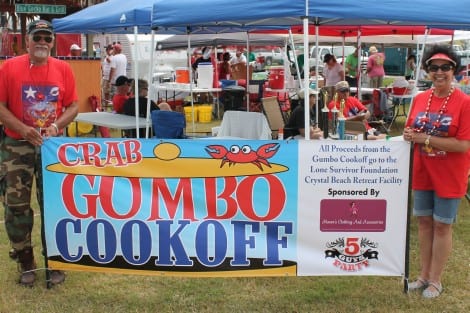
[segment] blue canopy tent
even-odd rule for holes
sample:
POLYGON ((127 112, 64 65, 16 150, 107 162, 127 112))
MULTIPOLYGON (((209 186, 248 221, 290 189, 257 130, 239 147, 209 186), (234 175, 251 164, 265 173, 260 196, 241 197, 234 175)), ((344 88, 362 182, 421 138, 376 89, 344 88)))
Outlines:
POLYGON ((86 8, 75 13, 62 18, 57 18, 52 20, 54 28, 58 33, 82 33, 91 34, 114 33, 119 34, 134 33, 134 27, 138 26, 138 32, 150 34, 151 30, 150 26, 153 1, 143 0, 110 0, 86 8))
MULTIPOLYGON (((144 34, 155 33, 150 29, 151 22, 152 6, 156 1, 140 0, 110 0, 86 8, 63 18, 57 18, 52 20, 55 31, 59 33, 108 34, 134 34, 135 42, 138 42, 137 38, 137 34, 144 34)), ((136 98, 136 128, 138 131, 139 125, 138 98, 136 98)), ((134 65, 134 77, 139 77, 138 68, 137 64, 134 65)), ((147 112, 147 132, 147 136, 150 123, 149 112, 147 112)), ((153 64, 153 54, 150 54, 150 64, 153 64)), ((149 69, 149 77, 152 77, 152 66, 149 69)), ((138 89, 137 78, 135 84, 136 94, 138 89)), ((154 39, 152 35, 152 46, 155 46, 154 39)), ((135 51, 137 53, 137 47, 135 46, 135 51)), ((149 102, 147 106, 149 111, 149 102)))
MULTIPOLYGON (((191 30, 208 29, 215 26, 219 29, 228 28, 256 28, 279 26, 290 26, 298 24, 302 19, 304 31, 304 52, 306 65, 308 61, 308 22, 316 26, 326 25, 424 25, 435 28, 466 29, 470 27, 470 8, 463 6, 456 0, 448 0, 445 7, 445 14, 443 14, 444 7, 440 4, 422 0, 405 1, 399 0, 385 0, 371 4, 369 0, 358 0, 350 2, 345 5, 344 0, 292 0, 288 2, 281 0, 262 1, 238 0, 228 5, 222 0, 205 0, 203 5, 192 0, 174 0, 155 3, 153 7, 152 24, 152 29, 169 29, 173 27, 186 27, 191 30)), ((309 125, 308 111, 306 109, 305 118, 305 126, 309 125)), ((304 86, 308 85, 308 75, 305 75, 304 86)), ((308 91, 305 87, 304 99, 308 99, 308 91)), ((305 139, 309 139, 308 131, 305 139)))
MULTIPOLYGON (((151 29, 151 19, 153 4, 157 4, 165 1, 156 0, 152 1, 146 0, 111 0, 85 8, 78 12, 62 18, 53 19, 53 24, 56 32, 60 33, 111 34, 129 34, 134 33, 135 37, 135 42, 138 42, 137 38, 137 34, 143 34, 154 33, 155 31, 151 29)), ((164 28, 157 29, 159 34, 187 34, 188 30, 185 26, 168 29, 164 28)), ((210 32, 233 32, 237 29, 246 32, 246 28, 242 27, 233 28, 229 27, 220 28, 215 26, 211 28, 210 32)), ((139 77, 138 72, 138 66, 134 66, 135 72, 133 77, 139 77)), ((200 33, 207 33, 209 29, 205 28, 199 30, 200 33)), ((147 112, 147 126, 150 125, 149 112, 147 112)), ((152 76, 152 65, 149 69, 149 77, 153 77, 152 76)), ((153 53, 149 62, 153 65, 153 53)), ((139 125, 138 118, 136 118, 136 129, 139 125)), ((136 102, 136 113, 138 116, 138 105, 136 102)), ((239 39, 235 42, 240 43, 243 39, 239 39)), ((137 80, 134 85, 137 91, 137 80)), ((153 39, 151 46, 155 46, 153 39)), ((279 37, 275 41, 279 43, 279 37)))
POLYGON ((361 0, 351 1, 345 4, 344 0, 292 0, 288 2, 281 0, 260 1, 240 0, 230 4, 219 0, 205 0, 203 4, 190 0, 157 1, 153 7, 152 28, 166 29, 177 26, 206 27, 246 27, 273 26, 277 25, 286 26, 298 24, 302 17, 308 17, 310 23, 317 25, 370 25, 374 24, 391 25, 424 25, 435 28, 470 29, 470 22, 469 18, 470 8, 462 5, 461 1, 455 0, 446 1, 445 9, 441 3, 424 0, 403 1, 399 0, 383 0, 377 3, 372 3, 368 0, 361 0))

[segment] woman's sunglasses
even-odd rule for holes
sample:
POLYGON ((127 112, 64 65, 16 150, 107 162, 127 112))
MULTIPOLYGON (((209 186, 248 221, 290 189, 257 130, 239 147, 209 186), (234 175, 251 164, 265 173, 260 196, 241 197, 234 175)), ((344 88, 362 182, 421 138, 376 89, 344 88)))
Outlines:
POLYGON ((34 42, 40 42, 42 38, 46 43, 51 43, 53 41, 53 37, 49 36, 46 36, 34 35, 32 38, 34 42))
POLYGON ((432 65, 428 66, 428 70, 431 72, 437 72, 440 68, 443 72, 447 72, 453 69, 454 68, 453 65, 449 64, 444 64, 440 66, 436 65, 432 65))

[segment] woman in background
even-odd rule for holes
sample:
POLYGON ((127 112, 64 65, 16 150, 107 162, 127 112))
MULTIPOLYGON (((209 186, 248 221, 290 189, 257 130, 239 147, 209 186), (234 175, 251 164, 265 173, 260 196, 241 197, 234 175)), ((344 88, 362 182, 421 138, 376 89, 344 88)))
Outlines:
POLYGON ((416 69, 416 56, 414 55, 409 55, 406 62, 405 75, 405 79, 408 80, 413 79, 414 77, 414 73, 416 69))
POLYGON ((222 61, 219 68, 219 79, 225 79, 229 80, 230 79, 231 71, 231 67, 230 62, 231 56, 229 52, 225 52, 222 57, 222 61))

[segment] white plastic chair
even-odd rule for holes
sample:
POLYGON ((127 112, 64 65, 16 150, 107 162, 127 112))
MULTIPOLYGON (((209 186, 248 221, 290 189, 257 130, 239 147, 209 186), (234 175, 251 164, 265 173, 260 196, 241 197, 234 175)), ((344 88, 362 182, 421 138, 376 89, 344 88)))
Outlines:
POLYGON ((235 111, 225 111, 217 136, 218 137, 232 137, 248 139, 263 140, 271 140, 272 138, 271 130, 264 114, 257 112, 235 111))

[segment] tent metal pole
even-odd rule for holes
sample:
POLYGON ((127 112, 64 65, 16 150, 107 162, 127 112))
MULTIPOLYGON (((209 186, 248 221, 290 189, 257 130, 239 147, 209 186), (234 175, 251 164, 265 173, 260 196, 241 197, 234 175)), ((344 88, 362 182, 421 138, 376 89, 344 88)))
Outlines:
MULTIPOLYGON (((191 47, 191 33, 188 26, 188 32, 187 30, 188 35, 187 42, 187 50, 188 68, 190 80, 189 89, 190 96, 191 100, 192 116, 192 130, 194 134, 195 132, 195 114, 194 109, 193 88, 193 73, 191 61, 191 53, 190 55, 191 47)), ((183 102, 184 104, 184 99, 183 102)))
MULTIPOLYGON (((315 42, 317 54, 315 60, 316 58, 315 73, 316 73, 315 78, 316 92, 317 90, 315 110, 316 114, 315 118, 315 122, 318 126, 319 118, 319 99, 320 95, 319 86, 319 79, 318 81, 319 75, 319 48, 318 50, 319 42, 319 26, 317 23, 315 26, 315 34, 316 42, 315 42)), ((310 63, 308 58, 308 63, 306 63, 308 67, 308 71, 305 71, 305 64, 304 67, 304 75, 309 79, 307 80, 306 81, 306 88, 309 88, 310 70, 310 63)), ((308 47, 308 39, 307 41, 307 49, 308 47)))
POLYGON ((137 50, 138 40, 138 26, 134 26, 134 41, 135 43, 133 48, 134 50, 134 55, 136 56, 136 60, 134 60, 134 86, 135 106, 136 128, 136 138, 139 138, 139 102, 138 77, 139 79, 138 70, 137 50))
MULTIPOLYGON (((308 89, 309 83, 309 71, 304 71, 304 84, 305 88, 303 89, 304 95, 304 135, 306 140, 310 140, 310 118, 309 87, 308 89)), ((308 18, 306 15, 303 19, 303 26, 304 56, 304 68, 309 66, 309 57, 308 31, 309 33, 308 24, 308 18)), ((306 5, 307 8, 307 2, 306 5)), ((308 8, 307 11, 308 14, 308 8)))
POLYGON ((361 68, 362 58, 361 39, 361 29, 358 29, 357 41, 358 57, 357 67, 356 72, 357 70, 357 75, 359 75, 357 90, 357 96, 359 100, 362 99, 362 81, 361 68))
POLYGON ((251 111, 250 110, 249 87, 249 82, 251 78, 249 68, 250 68, 249 59, 249 46, 250 48, 249 41, 249 33, 247 30, 246 35, 246 46, 247 50, 246 63, 246 98, 247 112, 251 111))
MULTIPOLYGON (((150 84, 148 85, 153 87, 153 79, 154 62, 155 44, 155 32, 153 29, 151 32, 150 57, 149 63, 150 63, 148 74, 148 77, 150 84)), ((149 130, 151 121, 150 110, 151 96, 150 93, 147 97, 146 116, 145 138, 149 138, 149 130)), ((153 88, 152 89, 152 97, 153 95, 153 88)))
MULTIPOLYGON (((296 54, 295 55, 295 51, 296 51, 292 33, 291 29, 290 27, 288 31, 289 35, 289 38, 292 48, 294 60, 294 62, 296 70, 299 83, 301 90, 303 87, 303 82, 300 76, 300 71, 296 54)), ((305 69, 305 65, 304 63, 304 67, 305 69)), ((287 52, 287 49, 286 50, 287 52)))
POLYGON ((418 53, 417 57, 415 73, 415 80, 417 84, 418 80, 421 70, 422 70, 420 65, 423 56, 424 50, 427 40, 429 32, 429 28, 427 28, 425 29, 424 40, 422 44, 421 49, 419 49, 419 41, 418 39, 417 48, 418 53))

